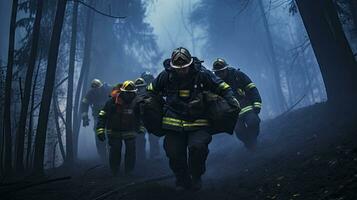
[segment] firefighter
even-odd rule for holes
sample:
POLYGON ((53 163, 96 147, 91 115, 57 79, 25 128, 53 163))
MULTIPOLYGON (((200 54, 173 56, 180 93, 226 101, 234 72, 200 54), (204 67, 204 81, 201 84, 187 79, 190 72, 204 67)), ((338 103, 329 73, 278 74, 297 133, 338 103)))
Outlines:
MULTIPOLYGON (((160 138, 154 135, 149 133, 148 135, 150 150, 150 158, 153 159, 159 159, 160 157, 160 147, 159 142, 160 138)), ((154 79, 154 76, 149 72, 147 71, 141 74, 141 78, 145 81, 146 84, 150 84, 154 79)))
POLYGON ((121 86, 119 91, 116 95, 112 93, 112 98, 106 102, 105 106, 100 110, 97 125, 97 136, 100 141, 104 141, 107 135, 109 147, 109 163, 113 175, 118 175, 120 170, 122 144, 125 143, 125 147, 124 170, 126 175, 130 175, 133 170, 134 170, 136 157, 136 143, 135 139, 140 125, 139 116, 140 113, 138 103, 137 90, 133 81, 125 81, 121 86))
POLYGON ((147 88, 148 92, 148 96, 153 96, 158 95, 165 98, 165 103, 163 107, 162 129, 167 132, 164 139, 164 148, 169 160, 169 165, 176 177, 176 189, 188 189, 199 190, 202 185, 201 177, 204 173, 206 168, 205 163, 209 152, 208 145, 213 138, 209 132, 209 122, 205 112, 208 106, 204 102, 202 98, 204 92, 209 91, 222 96, 229 104, 233 108, 239 109, 239 103, 235 98, 229 85, 202 66, 201 62, 197 57, 192 57, 190 53, 186 48, 181 47, 174 50, 170 59, 164 60, 164 69, 158 76, 147 88))
POLYGON ((235 96, 240 103, 241 109, 237 123, 235 129, 236 136, 242 141, 247 149, 253 151, 255 150, 257 143, 257 137, 259 133, 260 125, 260 119, 258 115, 260 112, 262 105, 262 101, 258 90, 255 85, 247 75, 238 69, 229 66, 224 59, 219 58, 214 61, 212 71, 218 76, 231 86, 235 94, 235 96))
MULTIPOLYGON (((82 100, 81 103, 81 113, 83 124, 84 127, 88 126, 90 121, 89 118, 88 113, 89 107, 91 107, 93 120, 94 122, 93 127, 94 133, 95 131, 95 126, 97 122, 97 118, 100 110, 108 99, 112 89, 112 87, 98 79, 93 79, 91 83, 91 88, 86 94, 82 100)), ((101 143, 95 136, 97 151, 99 155, 103 161, 106 159, 106 147, 105 143, 101 143)))

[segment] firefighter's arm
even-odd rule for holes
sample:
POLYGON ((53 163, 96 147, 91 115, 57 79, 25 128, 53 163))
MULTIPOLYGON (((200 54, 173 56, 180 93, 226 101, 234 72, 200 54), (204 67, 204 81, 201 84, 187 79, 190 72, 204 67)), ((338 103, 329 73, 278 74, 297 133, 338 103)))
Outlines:
POLYGON ((81 111, 81 117, 83 121, 83 126, 85 127, 89 125, 89 121, 90 121, 88 116, 88 112, 90 104, 90 98, 88 94, 87 92, 87 94, 81 101, 80 109, 81 111))
POLYGON ((108 101, 105 105, 100 111, 98 115, 98 120, 96 126, 96 133, 99 140, 104 141, 105 139, 105 129, 108 117, 109 110, 110 106, 110 101, 108 101))
POLYGON ((158 95, 162 94, 163 90, 164 90, 165 80, 167 76, 167 72, 165 71, 163 71, 147 86, 147 93, 150 95, 158 95))
POLYGON ((256 113, 259 113, 262 107, 262 102, 261 97, 258 90, 256 86, 247 75, 240 71, 238 75, 241 81, 242 80, 243 82, 244 90, 247 97, 252 102, 254 109, 256 113))
POLYGON ((240 106, 238 101, 234 96, 234 94, 230 86, 221 79, 215 75, 211 72, 207 70, 207 71, 205 79, 209 87, 208 89, 212 92, 221 96, 222 97, 233 107, 240 109, 240 106))

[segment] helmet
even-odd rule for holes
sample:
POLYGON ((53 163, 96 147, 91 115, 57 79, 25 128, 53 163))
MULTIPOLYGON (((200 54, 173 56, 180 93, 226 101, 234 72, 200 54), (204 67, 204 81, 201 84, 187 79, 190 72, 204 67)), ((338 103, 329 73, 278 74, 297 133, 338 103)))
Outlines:
POLYGON ((129 80, 128 80, 124 82, 120 88, 120 91, 125 92, 136 92, 137 90, 137 89, 133 81, 129 80))
POLYGON ((91 87, 94 88, 99 88, 103 86, 103 83, 98 79, 93 79, 91 83, 91 87))
POLYGON ((145 82, 148 83, 153 82, 151 81, 155 78, 154 77, 149 71, 145 71, 147 72, 144 72, 141 74, 141 78, 144 79, 145 82))
POLYGON ((172 54, 171 57, 170 65, 172 68, 179 69, 185 68, 189 66, 193 63, 193 59, 190 53, 186 48, 180 47, 176 49, 175 49, 172 54))
POLYGON ((225 69, 229 66, 228 65, 225 60, 221 58, 218 58, 214 61, 212 71, 217 72, 215 71, 220 71, 225 69))
POLYGON ((139 87, 142 86, 146 86, 147 85, 146 81, 142 78, 137 78, 135 81, 135 86, 139 87))

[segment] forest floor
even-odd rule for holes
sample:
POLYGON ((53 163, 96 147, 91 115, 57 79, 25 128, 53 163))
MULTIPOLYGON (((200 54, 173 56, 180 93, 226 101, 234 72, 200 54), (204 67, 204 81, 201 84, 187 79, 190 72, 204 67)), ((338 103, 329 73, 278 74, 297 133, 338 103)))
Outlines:
POLYGON ((168 162, 166 158, 148 162, 137 167, 135 177, 112 177, 107 166, 88 161, 80 163, 74 172, 70 174, 60 170, 49 172, 48 179, 70 176, 68 179, 40 185, 32 185, 24 182, 20 185, 0 185, 0 199, 34 199, 38 200, 83 199, 146 199, 159 200, 164 199, 177 200, 200 199, 209 200, 213 199, 226 200, 274 199, 281 200, 299 199, 324 200, 357 200, 357 136, 357 114, 338 113, 329 111, 327 104, 318 104, 291 112, 272 120, 262 122, 259 148, 253 153, 247 152, 234 136, 223 134, 214 136, 213 141, 210 145, 211 151, 207 163, 207 171, 203 179, 204 183, 202 190, 197 192, 189 191, 174 191, 174 180, 168 167, 168 162))

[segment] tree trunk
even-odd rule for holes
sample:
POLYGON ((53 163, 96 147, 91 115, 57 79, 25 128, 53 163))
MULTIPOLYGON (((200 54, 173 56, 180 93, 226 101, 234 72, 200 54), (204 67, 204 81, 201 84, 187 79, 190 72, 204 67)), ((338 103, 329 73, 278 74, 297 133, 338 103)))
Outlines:
POLYGON ((43 167, 45 147, 46 135, 49 114, 52 97, 54 86, 57 63, 61 32, 63 24, 66 5, 67 0, 58 0, 56 14, 53 28, 50 43, 47 68, 45 82, 42 97, 39 115, 35 141, 35 148, 34 167, 35 173, 43 174, 43 167))
MULTIPOLYGON (((85 87, 87 87, 87 84, 85 84, 89 71, 91 50, 92 42, 94 14, 92 11, 88 10, 87 15, 86 27, 85 34, 85 38, 84 53, 81 71, 77 86, 77 89, 75 97, 74 116, 73 126, 74 140, 74 151, 77 158, 78 146, 78 141, 81 122, 80 110, 80 106, 81 96, 81 90, 83 95, 86 91, 85 87)), ((91 3, 93 2, 95 1, 91 1, 91 3)))
POLYGON ((32 147, 32 143, 33 125, 33 115, 35 103, 36 89, 37 81, 41 64, 41 58, 38 62, 38 64, 35 76, 32 87, 31 104, 29 116, 28 134, 27 141, 27 150, 26 161, 26 165, 27 169, 31 167, 30 160, 32 147))
POLYGON ((73 104, 73 91, 74 73, 75 63, 76 47, 77 39, 76 41, 77 33, 77 26, 78 6, 78 2, 74 2, 73 8, 72 21, 71 39, 70 54, 69 60, 68 81, 67 95, 66 108, 66 152, 67 154, 65 158, 65 164, 67 164, 71 165, 73 162, 73 155, 74 157, 73 147, 74 143, 73 142, 73 128, 72 124, 73 104))
POLYGON ((29 59, 29 63, 26 75, 24 94, 21 106, 21 112, 19 120, 18 131, 16 135, 16 161, 15 166, 17 172, 22 172, 24 168, 23 162, 24 146, 24 142, 26 126, 27 118, 29 103, 30 103, 31 89, 33 74, 35 66, 37 55, 38 44, 40 31, 41 20, 42 16, 43 0, 37 0, 37 7, 35 21, 33 26, 32 41, 31 51, 29 59))
POLYGON ((11 99, 12 79, 14 55, 15 36, 16 24, 17 12, 18 4, 18 0, 13 0, 11 19, 10 26, 9 40, 8 57, 8 62, 6 74, 5 87, 4 111, 3 121, 4 120, 3 126, 4 138, 4 161, 3 159, 4 165, 4 170, 5 174, 9 174, 11 172, 12 154, 12 146, 11 139, 12 141, 11 124, 11 99))
POLYGON ((324 81, 327 93, 328 101, 334 107, 352 109, 352 104, 356 99, 356 91, 357 82, 354 78, 357 73, 357 66, 351 49, 345 36, 332 0, 296 0, 302 18, 307 31, 319 65, 324 81))
MULTIPOLYGON (((57 97, 57 95, 54 95, 53 102, 53 106, 54 116, 55 124, 57 135, 57 141, 59 144, 60 150, 63 160, 67 159, 66 158, 66 152, 65 152, 62 140, 62 136, 60 127, 59 122, 59 111, 60 113, 57 97)), ((67 146, 69 144, 66 144, 66 148, 68 152, 68 149, 67 146)), ((65 127, 66 125, 68 123, 65 123, 65 127)), ((68 155, 68 153, 67 152, 67 157, 68 155)), ((72 163, 67 163, 70 164, 72 163)))
POLYGON ((258 2, 260 11, 262 13, 262 17, 264 29, 266 33, 268 49, 268 54, 270 55, 270 59, 273 75, 273 79, 275 87, 275 100, 278 105, 277 104, 278 113, 282 113, 287 107, 286 101, 283 94, 281 86, 281 80, 279 71, 279 67, 278 63, 276 59, 276 55, 274 47, 271 33, 263 5, 263 0, 259 0, 258 2))

